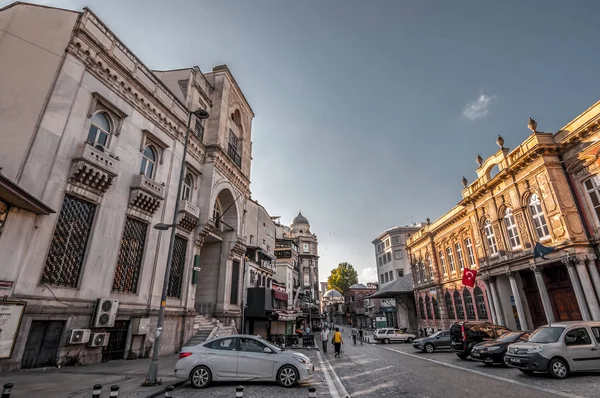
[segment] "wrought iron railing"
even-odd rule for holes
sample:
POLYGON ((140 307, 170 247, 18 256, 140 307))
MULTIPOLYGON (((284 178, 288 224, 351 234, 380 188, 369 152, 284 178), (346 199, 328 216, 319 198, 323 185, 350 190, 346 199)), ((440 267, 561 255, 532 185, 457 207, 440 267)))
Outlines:
POLYGON ((187 249, 187 240, 176 235, 173 250, 173 254, 169 280, 167 296, 175 298, 181 298, 182 283, 187 249))
POLYGON ((137 289, 139 276, 143 258, 145 242, 148 224, 129 217, 126 220, 118 256, 115 276, 113 284, 113 290, 118 292, 129 293, 136 293, 137 289))

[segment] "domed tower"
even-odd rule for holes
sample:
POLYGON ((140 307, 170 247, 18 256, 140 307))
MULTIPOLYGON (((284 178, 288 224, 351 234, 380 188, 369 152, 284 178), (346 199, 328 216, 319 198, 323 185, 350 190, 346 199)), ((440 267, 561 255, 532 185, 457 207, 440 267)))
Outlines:
POLYGON ((293 234, 300 235, 306 235, 306 236, 310 235, 310 224, 307 218, 302 215, 300 210, 298 214, 293 220, 291 226, 293 234))

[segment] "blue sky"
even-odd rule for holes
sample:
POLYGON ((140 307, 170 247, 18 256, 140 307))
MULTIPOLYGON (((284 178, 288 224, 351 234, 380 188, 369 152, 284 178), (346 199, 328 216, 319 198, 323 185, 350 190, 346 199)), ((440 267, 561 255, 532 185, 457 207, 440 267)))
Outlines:
MULTIPOLYGON (((598 83, 600 2, 580 0, 571 2, 544 0, 469 1, 337 0, 170 0, 52 0, 39 3, 77 9, 87 5, 151 68, 162 69, 199 65, 204 72, 219 64, 227 63, 256 113, 253 131, 252 193, 271 213, 290 223, 300 207, 320 240, 320 280, 324 280, 338 262, 347 261, 355 265, 363 282, 377 278, 372 240, 389 227, 440 216, 459 200, 463 174, 471 181, 475 178, 475 156, 480 152, 484 158, 497 151, 496 135, 502 133, 510 149, 528 137, 527 118, 532 115, 541 131, 555 132, 599 99, 598 83)), ((0 6, 11 2, 0 0, 0 6)))

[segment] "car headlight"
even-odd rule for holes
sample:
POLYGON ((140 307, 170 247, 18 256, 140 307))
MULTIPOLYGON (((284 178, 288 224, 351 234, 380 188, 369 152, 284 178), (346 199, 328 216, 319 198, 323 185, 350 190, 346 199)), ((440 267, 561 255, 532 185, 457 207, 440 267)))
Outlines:
POLYGON ((293 358, 299 362, 303 364, 308 364, 311 362, 308 359, 303 357, 294 355, 293 358))
POLYGON ((500 347, 498 346, 490 346, 492 347, 487 347, 486 351, 495 351, 500 350, 500 347))
POLYGON ((527 353, 529 354, 534 353, 538 353, 543 351, 543 346, 534 346, 536 347, 531 347, 527 348, 527 353))

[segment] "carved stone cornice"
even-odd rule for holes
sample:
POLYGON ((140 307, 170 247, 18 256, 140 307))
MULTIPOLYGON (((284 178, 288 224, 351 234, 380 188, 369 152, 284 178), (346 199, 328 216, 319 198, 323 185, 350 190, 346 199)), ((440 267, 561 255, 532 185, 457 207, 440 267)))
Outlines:
POLYGON ((228 256, 229 259, 233 259, 235 257, 244 257, 246 250, 245 240, 240 238, 238 238, 238 240, 234 242, 231 242, 231 247, 230 252, 228 256))
POLYGON ((211 231, 214 227, 214 224, 210 225, 211 224, 206 224, 205 226, 198 231, 196 238, 194 243, 196 247, 201 248, 202 248, 203 245, 206 237, 211 231))

